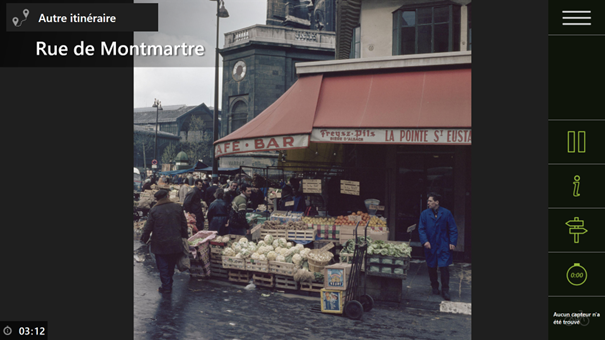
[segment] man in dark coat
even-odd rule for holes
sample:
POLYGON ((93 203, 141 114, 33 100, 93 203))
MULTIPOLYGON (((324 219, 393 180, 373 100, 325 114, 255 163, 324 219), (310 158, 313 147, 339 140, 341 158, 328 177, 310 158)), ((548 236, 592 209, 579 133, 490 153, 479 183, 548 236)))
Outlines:
POLYGON ((184 210, 189 213, 194 214, 196 218, 196 226, 198 230, 204 230, 204 216, 201 202, 204 196, 203 184, 202 180, 197 179, 195 185, 192 190, 189 191, 186 196, 183 205, 184 210))
POLYGON ((207 188, 205 192, 205 201, 208 207, 212 204, 211 203, 215 200, 215 193, 218 188, 219 188, 218 183, 218 178, 214 177, 216 178, 212 178, 212 185, 207 188))
POLYGON ((150 251, 155 254, 156 262, 159 271, 162 284, 157 291, 163 293, 170 293, 172 290, 174 268, 184 251, 182 238, 188 238, 186 219, 182 208, 179 204, 171 202, 167 190, 160 190, 154 195, 158 202, 150 211, 140 241, 146 244, 149 239, 152 232, 150 247, 150 251))
POLYGON ((228 234, 228 228, 226 225, 228 221, 229 207, 223 199, 224 195, 224 191, 222 188, 218 188, 215 193, 216 198, 211 204, 208 209, 207 217, 209 222, 209 231, 217 231, 220 236, 228 234))
POLYGON ((439 285, 438 281, 437 266, 441 274, 441 294, 445 300, 450 300, 449 289, 449 271, 448 266, 452 264, 453 256, 453 251, 456 247, 458 234, 457 227, 452 214, 450 211, 440 206, 441 195, 434 193, 430 193, 427 202, 428 208, 421 213, 419 224, 419 232, 420 242, 424 247, 425 255, 431 283, 433 290, 433 294, 439 295, 439 285))
POLYGON ((225 191, 224 197, 224 201, 230 206, 234 198, 239 195, 238 187, 238 183, 234 181, 230 182, 228 190, 225 191))

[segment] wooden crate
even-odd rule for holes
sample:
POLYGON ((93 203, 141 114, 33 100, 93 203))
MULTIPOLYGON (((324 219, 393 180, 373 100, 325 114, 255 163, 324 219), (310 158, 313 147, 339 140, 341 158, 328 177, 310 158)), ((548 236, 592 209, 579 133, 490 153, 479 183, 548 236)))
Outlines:
POLYGON ((252 274, 250 272, 238 270, 229 270, 228 273, 228 280, 234 282, 244 283, 248 283, 251 279, 252 278, 252 274))
POLYGON ((299 288, 299 282, 295 281, 294 281, 293 277, 275 274, 275 288, 278 288, 292 290, 298 290, 299 288))
POLYGON ((220 265, 211 264, 211 277, 215 278, 219 278, 228 279, 228 274, 229 270, 222 268, 222 265, 218 266, 220 265))
POLYGON ((222 255, 212 254, 210 260, 211 264, 215 264, 220 265, 221 269, 223 266, 223 262, 222 255))
POLYGON ((286 276, 292 276, 295 274, 298 269, 296 265, 292 263, 281 262, 275 261, 269 261, 269 272, 275 274, 286 276))
POLYGON ((349 264, 340 263, 331 265, 325 267, 322 274, 324 275, 324 288, 334 290, 346 290, 348 281, 351 273, 352 266, 349 264))
POLYGON ((405 279, 407 278, 407 270, 409 269, 410 261, 410 257, 395 257, 379 255, 366 255, 366 267, 368 270, 364 272, 369 276, 378 276, 390 278, 405 279), (393 272, 396 269, 400 269, 404 272, 402 274, 393 272))
MULTIPOLYGON (((340 252, 339 255, 340 259, 340 263, 345 263, 352 264, 352 261, 354 254, 350 253, 346 253, 340 252)), ((362 261, 361 268, 362 273, 365 269, 365 261, 362 261)))
POLYGON ((245 260, 240 258, 223 256, 222 259, 223 267, 225 268, 242 270, 246 270, 245 261, 245 260))
POLYGON ((289 240, 302 241, 314 241, 316 232, 313 228, 309 230, 287 230, 287 237, 285 237, 289 240))
POLYGON ((267 287, 273 288, 275 284, 275 279, 273 274, 263 273, 253 273, 252 277, 253 279, 253 283, 258 286, 267 287))
POLYGON ((269 273, 269 260, 263 261, 251 259, 247 259, 245 260, 246 264, 246 270, 250 271, 257 272, 269 273))
POLYGON ((300 290, 303 291, 308 291, 320 293, 324 286, 323 282, 319 283, 315 282, 311 283, 307 282, 300 282, 300 290))
POLYGON ((224 250, 227 243, 222 242, 218 242, 210 241, 210 245, 209 245, 211 252, 211 254, 216 254, 221 255, 224 250))
POLYGON ((287 238, 287 230, 284 229, 282 230, 267 229, 261 228, 260 237, 260 238, 264 240, 264 238, 268 235, 272 235, 274 239, 277 238, 287 238))

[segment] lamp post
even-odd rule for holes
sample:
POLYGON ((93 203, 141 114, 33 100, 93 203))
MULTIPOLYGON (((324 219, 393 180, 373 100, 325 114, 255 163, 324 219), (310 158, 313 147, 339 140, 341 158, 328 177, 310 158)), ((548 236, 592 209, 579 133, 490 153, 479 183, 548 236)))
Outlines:
MULTIPOLYGON (((152 106, 156 108, 156 118, 155 137, 154 157, 155 160, 157 160, 157 140, 158 126, 159 110, 163 110, 163 109, 161 105, 161 101, 159 101, 156 99, 154 99, 154 102, 152 106)), ((157 172, 157 167, 155 171, 154 172, 154 176, 157 172)))
MULTIPOLYGON (((211 1, 217 1, 217 25, 216 37, 215 60, 215 78, 214 101, 213 131, 213 143, 216 142, 218 139, 218 114, 219 98, 218 94, 219 60, 219 22, 220 18, 225 18, 229 17, 228 11, 224 8, 224 1, 210 0, 211 1)), ((215 156, 215 149, 214 144, 212 146, 212 157, 213 161, 212 170, 212 177, 218 179, 218 162, 215 156)))

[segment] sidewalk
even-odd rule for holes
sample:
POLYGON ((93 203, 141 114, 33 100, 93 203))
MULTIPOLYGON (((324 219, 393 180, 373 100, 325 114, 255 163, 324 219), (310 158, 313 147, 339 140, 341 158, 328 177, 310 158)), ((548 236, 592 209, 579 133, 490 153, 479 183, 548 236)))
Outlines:
POLYGON ((454 263, 449 267, 450 273, 450 291, 451 301, 444 300, 442 296, 432 294, 432 290, 428 273, 426 262, 424 260, 412 259, 410 265, 408 272, 407 279, 403 281, 403 296, 401 306, 421 309, 438 310, 442 312, 457 313, 470 315, 471 307, 471 285, 472 281, 471 268, 471 264, 465 263, 454 263))

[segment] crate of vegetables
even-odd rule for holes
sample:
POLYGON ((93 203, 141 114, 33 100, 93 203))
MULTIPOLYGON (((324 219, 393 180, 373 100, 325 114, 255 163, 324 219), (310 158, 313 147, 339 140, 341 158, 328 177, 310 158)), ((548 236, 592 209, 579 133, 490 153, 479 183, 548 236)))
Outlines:
POLYGON ((281 275, 286 276, 293 276, 296 272, 298 270, 297 266, 293 263, 289 263, 276 261, 269 261, 269 272, 272 273, 281 275))
POLYGON ((246 270, 246 264, 245 259, 241 258, 227 256, 223 256, 222 259, 223 268, 246 270))
POLYGON ((268 273, 269 271, 269 261, 267 260, 261 260, 249 258, 245 260, 246 264, 246 270, 255 272, 259 272, 268 273))
POLYGON ((373 276, 379 276, 396 278, 407 279, 407 271, 409 268, 411 251, 412 249, 407 242, 381 241, 372 241, 367 250, 365 269, 366 275, 373 276))

